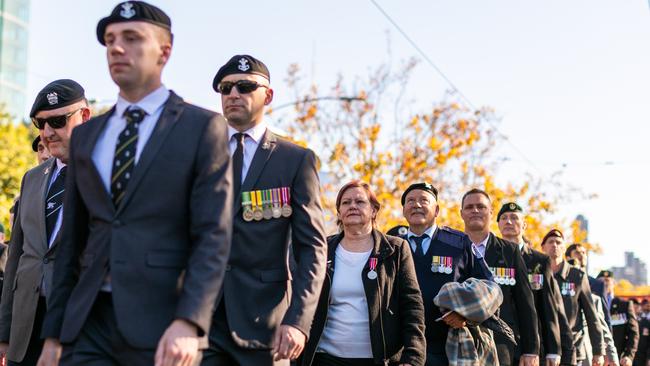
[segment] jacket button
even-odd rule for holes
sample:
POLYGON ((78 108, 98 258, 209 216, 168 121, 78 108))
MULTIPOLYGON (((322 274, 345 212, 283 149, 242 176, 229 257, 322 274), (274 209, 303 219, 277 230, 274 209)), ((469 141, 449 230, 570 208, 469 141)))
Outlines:
POLYGON ((118 220, 114 220, 113 223, 113 227, 117 227, 116 228, 123 226, 123 225, 122 221, 118 220))
POLYGON ((227 265, 225 270, 228 271, 232 270, 231 269, 231 265, 227 265))
POLYGON ((49 258, 45 257, 43 260, 44 265, 45 264, 48 264, 49 262, 49 258))

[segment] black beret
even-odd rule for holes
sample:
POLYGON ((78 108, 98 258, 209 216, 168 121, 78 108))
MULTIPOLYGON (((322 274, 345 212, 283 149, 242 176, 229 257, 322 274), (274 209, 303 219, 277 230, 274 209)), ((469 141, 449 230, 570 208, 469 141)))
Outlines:
POLYGON ((83 100, 85 96, 83 87, 73 80, 67 79, 60 79, 52 82, 45 86, 37 95, 29 115, 33 118, 38 112, 56 109, 68 106, 83 100))
POLYGON ((410 185, 401 196, 401 201, 402 207, 405 203, 406 196, 410 191, 415 190, 421 190, 426 191, 432 194, 436 199, 437 201, 438 195, 438 191, 434 186, 429 183, 425 182, 421 182, 419 183, 415 183, 410 185))
POLYGON ((159 26, 171 32, 171 20, 166 13, 157 7, 142 1, 127 1, 119 4, 114 8, 110 15, 101 19, 97 26, 97 37, 100 44, 105 45, 104 38, 106 28, 109 24, 122 22, 139 21, 145 22, 159 26))
POLYGON ((33 141, 32 144, 32 148, 34 152, 38 152, 38 146, 41 140, 41 138, 39 134, 33 141))
POLYGON ((409 227, 404 225, 398 225, 386 231, 386 235, 396 236, 398 237, 405 236, 408 232, 409 227))
POLYGON ((613 278, 613 273, 611 271, 607 270, 604 270, 600 271, 597 277, 598 278, 613 278))
POLYGON ((268 69, 263 62, 249 55, 235 55, 225 64, 219 69, 213 80, 213 89, 218 92, 218 85, 225 76, 233 74, 254 74, 263 76, 270 81, 270 74, 268 69))
POLYGON ((498 222, 499 221, 502 214, 509 212, 522 212, 523 214, 523 210, 521 206, 514 202, 510 202, 504 204, 499 211, 497 215, 496 221, 498 222))

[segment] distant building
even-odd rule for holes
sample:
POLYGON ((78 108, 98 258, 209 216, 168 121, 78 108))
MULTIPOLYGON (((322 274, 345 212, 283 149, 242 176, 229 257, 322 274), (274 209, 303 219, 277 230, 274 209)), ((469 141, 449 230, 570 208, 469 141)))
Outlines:
POLYGON ((635 257, 633 252, 625 252, 625 262, 624 266, 611 268, 615 279, 619 280, 624 278, 634 285, 638 286, 647 284, 647 268, 646 263, 635 257))
MULTIPOLYGON (((26 103, 27 71, 28 33, 30 0, 0 0, 0 104, 4 104, 4 110, 14 117, 23 119, 26 103)), ((42 55, 42 57, 53 57, 53 55, 42 55)))

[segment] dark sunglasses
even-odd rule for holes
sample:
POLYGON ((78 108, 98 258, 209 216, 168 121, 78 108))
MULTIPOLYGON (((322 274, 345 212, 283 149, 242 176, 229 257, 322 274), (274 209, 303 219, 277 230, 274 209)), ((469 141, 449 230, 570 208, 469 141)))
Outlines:
POLYGON ((44 129, 46 123, 50 125, 53 129, 57 129, 65 127, 70 117, 84 108, 80 108, 76 110, 65 115, 55 116, 47 118, 32 118, 32 121, 35 127, 40 130, 44 129))
POLYGON ((253 81, 247 80, 239 80, 235 82, 224 81, 218 85, 218 92, 224 95, 229 95, 234 86, 237 88, 238 93, 243 94, 247 94, 252 92, 256 90, 260 87, 269 88, 266 86, 253 81))

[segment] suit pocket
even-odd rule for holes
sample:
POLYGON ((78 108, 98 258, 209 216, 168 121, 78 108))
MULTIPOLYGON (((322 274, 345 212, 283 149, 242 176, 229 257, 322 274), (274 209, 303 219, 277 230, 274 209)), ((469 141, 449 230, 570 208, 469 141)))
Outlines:
POLYGON ((284 268, 279 269, 263 270, 260 271, 260 278, 262 282, 284 282, 289 280, 288 271, 284 268))
POLYGON ((155 267, 182 268, 186 266, 187 261, 187 257, 186 253, 181 251, 175 252, 169 251, 171 252, 155 252, 147 253, 147 257, 146 262, 148 266, 155 267))

